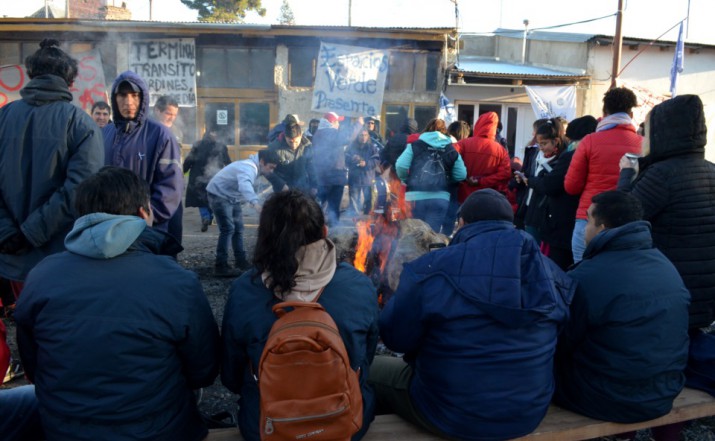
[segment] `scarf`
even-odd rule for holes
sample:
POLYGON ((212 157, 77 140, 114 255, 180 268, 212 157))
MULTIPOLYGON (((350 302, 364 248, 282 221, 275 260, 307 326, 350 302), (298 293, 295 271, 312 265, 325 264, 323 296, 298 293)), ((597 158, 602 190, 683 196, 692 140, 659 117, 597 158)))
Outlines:
POLYGON ((619 125, 623 125, 628 124, 634 125, 633 121, 629 115, 623 112, 619 112, 606 116, 599 121, 596 130, 596 132, 613 129, 615 127, 619 125))
MULTIPOLYGON (((535 172, 533 176, 537 177, 541 170, 546 170, 548 173, 552 171, 552 167, 548 164, 557 157, 555 155, 548 158, 545 158, 542 151, 539 151, 536 158, 536 167, 535 172)), ((526 205, 528 206, 532 197, 534 189, 530 187, 527 198, 526 205)))
MULTIPOLYGON (((299 263, 295 276, 296 285, 288 292, 275 292, 284 301, 296 301, 311 302, 315 300, 323 289, 331 281, 337 266, 336 252, 334 243, 326 238, 301 247, 296 253, 296 258, 299 263)), ((263 282, 267 287, 270 277, 270 273, 266 271, 261 276, 263 282)))

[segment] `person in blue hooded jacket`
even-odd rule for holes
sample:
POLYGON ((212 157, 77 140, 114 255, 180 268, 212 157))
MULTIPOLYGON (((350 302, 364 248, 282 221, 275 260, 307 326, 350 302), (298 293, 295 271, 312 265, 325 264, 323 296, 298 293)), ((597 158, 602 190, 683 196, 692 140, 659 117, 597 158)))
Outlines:
POLYGON ((159 441, 198 441, 204 439, 208 432, 201 419, 192 390, 211 385, 218 374, 219 339, 218 328, 197 276, 168 256, 181 246, 168 234, 149 227, 152 219, 148 185, 131 171, 115 167, 105 167, 78 186, 76 208, 79 216, 65 241, 67 250, 44 260, 29 273, 23 294, 18 301, 15 315, 19 351, 28 379, 34 383, 43 427, 48 440, 159 441))
POLYGON ((112 87, 111 104, 114 121, 103 129, 105 148, 105 164, 126 168, 133 171, 149 184, 151 192, 151 205, 154 216, 154 228, 168 232, 181 242, 179 219, 173 221, 176 231, 169 228, 169 222, 174 216, 182 216, 180 205, 184 189, 184 183, 181 162, 180 147, 171 130, 149 117, 149 90, 144 80, 137 74, 131 71, 127 71, 120 74, 115 80, 112 87))
POLYGON ((408 145, 396 161, 395 170, 400 180, 407 184, 405 200, 412 203, 412 217, 426 222, 435 232, 439 232, 448 210, 450 198, 449 184, 463 181, 467 176, 467 171, 462 158, 452 144, 451 138, 447 133, 447 127, 444 121, 440 119, 433 119, 427 125, 424 132, 420 135, 418 140, 408 145), (430 178, 426 182, 421 180, 424 176, 423 167, 433 151, 440 152, 441 163, 441 169, 444 173, 441 185, 437 188, 430 178))
POLYGON ((405 265, 396 292, 386 305, 379 319, 380 335, 388 349, 404 353, 404 361, 396 357, 378 356, 371 367, 369 382, 373 385, 377 400, 376 414, 394 413, 442 437, 470 440, 498 440, 520 437, 533 431, 545 416, 554 390, 553 361, 558 332, 568 319, 568 307, 575 289, 573 281, 551 261, 540 253, 539 246, 530 235, 513 227, 513 209, 506 197, 492 189, 482 189, 471 194, 460 209, 458 230, 449 246, 429 253, 405 265))

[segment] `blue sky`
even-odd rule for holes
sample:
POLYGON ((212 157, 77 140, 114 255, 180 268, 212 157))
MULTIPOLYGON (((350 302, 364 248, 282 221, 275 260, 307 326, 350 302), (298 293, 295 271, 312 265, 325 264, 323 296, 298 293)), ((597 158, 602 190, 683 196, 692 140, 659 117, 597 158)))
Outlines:
MULTIPOLYGON (((458 0, 460 13, 460 29, 465 32, 487 32, 499 27, 523 29, 523 19, 529 19, 531 29, 579 21, 614 14, 619 0, 458 0)), ((452 27, 455 23, 455 12, 453 0, 352 0, 352 25, 357 26, 389 26, 404 27, 419 26, 452 27)), ((650 39, 655 38, 687 16, 688 0, 626 0, 624 27, 626 36, 650 39)), ((289 0, 298 25, 348 25, 348 0, 289 0)), ((712 24, 712 19, 715 15, 715 0, 691 0, 689 35, 687 41, 711 44, 715 45, 715 28, 712 24)), ((153 0, 154 19, 165 21, 195 21, 196 13, 182 5, 180 0, 153 0)), ((25 16, 45 5, 43 0, 27 0, 20 2, 9 0, 0 0, 0 16, 25 16)), ((557 29, 561 31, 614 35, 616 18, 612 17, 591 23, 557 29)), ((277 21, 282 0, 263 0, 263 6, 268 10, 265 18, 253 14, 248 17, 247 22, 273 23, 277 21)), ((148 20, 149 0, 108 0, 118 5, 125 1, 132 11, 134 19, 148 20)), ((662 37, 671 40, 677 39, 677 28, 662 37)), ((59 6, 64 6, 64 0, 47 0, 59 6)))

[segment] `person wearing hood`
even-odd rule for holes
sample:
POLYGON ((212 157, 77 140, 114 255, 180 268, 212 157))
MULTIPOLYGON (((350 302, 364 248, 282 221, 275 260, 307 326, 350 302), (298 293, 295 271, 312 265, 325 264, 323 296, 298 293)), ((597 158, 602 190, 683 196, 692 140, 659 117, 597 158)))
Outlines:
POLYGON ((617 189, 631 192, 643 205, 644 219, 652 223, 654 245, 670 259, 678 270, 693 297, 690 307, 690 327, 692 331, 709 326, 715 319, 715 165, 704 158, 707 139, 707 129, 702 101, 697 95, 680 95, 655 106, 646 119, 642 158, 634 162, 624 156, 620 161, 621 171, 617 189))
POLYGON ((368 130, 369 135, 372 141, 378 145, 381 150, 384 146, 384 142, 379 132, 379 121, 378 117, 371 116, 366 118, 365 117, 364 129, 368 130))
POLYGON ((406 184, 405 200, 412 204, 412 217, 426 222, 435 232, 439 232, 448 210, 450 198, 450 183, 456 183, 466 179, 467 173, 463 160, 453 145, 444 121, 440 119, 433 119, 427 125, 424 131, 417 140, 407 145, 404 151, 396 161, 395 170, 399 179, 406 184))
POLYGON ((183 268, 171 257, 181 247, 174 238, 164 232, 151 228, 152 214, 148 184, 131 171, 116 167, 105 167, 77 187, 75 208, 79 217, 65 240, 67 251, 45 258, 28 276, 24 294, 19 299, 15 313, 18 347, 28 379, 34 383, 46 440, 175 440, 198 441, 204 439, 208 432, 201 419, 192 390, 212 385, 218 373, 219 333, 212 311, 196 274, 183 268))
POLYGON ((511 164, 507 150, 495 140, 499 120, 496 112, 487 112, 480 116, 474 126, 473 135, 458 142, 455 147, 463 158, 467 171, 467 179, 460 183, 458 194, 459 203, 463 203, 470 194, 479 189, 490 188, 505 194, 511 175, 511 164))
POLYGON ((259 365, 270 330, 277 318, 272 310, 273 306, 284 301, 317 302, 323 306, 335 322, 348 354, 351 366, 360 372, 360 386, 363 404, 363 427, 352 439, 357 441, 364 435, 373 419, 374 394, 367 382, 378 339, 378 307, 376 290, 369 278, 349 264, 337 261, 335 244, 328 238, 325 217, 317 201, 299 190, 289 190, 273 194, 265 203, 260 218, 252 270, 244 274, 233 284, 224 310, 222 330, 223 356, 221 375, 222 383, 231 391, 239 395, 238 426, 245 441, 260 441, 260 392, 254 373, 259 365))
POLYGON ((101 131, 87 113, 73 104, 70 89, 78 73, 78 62, 60 49, 58 40, 46 39, 40 43, 40 48, 26 59, 25 66, 30 80, 20 92, 22 98, 0 108, 0 149, 2 153, 0 164, 0 258, 0 276, 10 281, 15 297, 19 295, 28 272, 45 257, 64 250, 63 240, 74 222, 73 204, 76 187, 103 165, 104 159, 101 131))
POLYGON ((369 214, 372 208, 372 185, 376 174, 376 170, 379 160, 379 152, 380 148, 370 137, 368 129, 364 128, 360 132, 357 137, 350 145, 346 152, 346 163, 348 167, 348 178, 349 192, 352 209, 355 215, 369 214))
POLYGON ((111 103, 114 121, 103 129, 105 148, 105 164, 126 168, 134 172, 149 184, 151 191, 151 205, 155 220, 153 228, 170 233, 181 243, 180 225, 179 218, 171 223, 176 229, 170 229, 170 219, 175 216, 181 217, 180 204, 183 196, 184 184, 181 162, 180 146, 169 128, 149 117, 149 90, 144 80, 131 70, 120 74, 115 80, 112 86, 111 103))
POLYGON ((532 237, 513 226, 513 210, 506 197, 491 188, 473 192, 460 208, 459 227, 448 247, 427 253, 405 265, 396 291, 381 313, 379 322, 381 339, 390 350, 404 353, 404 361, 396 357, 378 356, 373 363, 369 380, 375 389, 377 400, 377 414, 394 413, 444 438, 481 441, 517 438, 533 431, 545 416, 554 390, 553 359, 559 331, 568 319, 568 306, 575 290, 575 283, 541 252, 532 237))
POLYGON ((244 227, 242 213, 242 204, 248 204, 260 214, 261 208, 258 197, 254 189, 255 180, 260 176, 270 177, 280 161, 278 154, 272 149, 264 149, 255 154, 251 155, 248 159, 234 162, 220 170, 209 182, 206 188, 209 205, 214 214, 220 232, 216 249, 215 275, 220 276, 232 276, 236 275, 230 268, 228 264, 228 253, 229 247, 233 249, 235 268, 244 271, 251 267, 246 257, 243 238, 244 227))
POLYGON ((638 105, 636 96, 631 90, 624 87, 612 88, 603 95, 603 117, 596 127, 596 132, 584 137, 575 152, 564 180, 564 187, 567 193, 579 197, 579 203, 572 238, 572 250, 574 262, 581 261, 585 248, 584 233, 587 220, 587 211, 594 195, 602 192, 616 189, 619 176, 618 160, 626 153, 639 154, 641 149, 641 136, 637 134, 632 118, 632 108, 638 105))
POLYGON ((394 170, 396 161, 405 149, 408 143, 407 139, 410 135, 418 133, 418 124, 416 120, 408 117, 401 126, 397 134, 393 135, 388 141, 384 149, 380 152, 381 158, 381 162, 390 164, 394 170))
MULTIPOLYGON (((559 338, 556 362, 556 391, 554 399, 559 406, 599 420, 623 423, 633 423, 654 419, 670 413, 673 401, 685 385, 684 371, 688 357, 688 307, 690 295, 673 264, 653 244, 650 224, 642 219, 643 210, 637 198, 622 191, 609 191, 594 196, 588 211, 588 219, 585 231, 586 249, 582 261, 567 274, 578 283, 570 308, 571 318, 559 338)), ((656 435, 655 440, 678 439, 671 437, 660 437, 656 435)))

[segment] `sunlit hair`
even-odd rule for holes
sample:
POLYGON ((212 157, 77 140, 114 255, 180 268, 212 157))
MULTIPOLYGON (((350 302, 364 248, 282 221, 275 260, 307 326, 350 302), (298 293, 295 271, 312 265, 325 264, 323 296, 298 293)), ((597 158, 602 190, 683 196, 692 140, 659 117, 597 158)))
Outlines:
POLYGON ((68 86, 72 85, 78 73, 78 64, 76 60, 59 48, 59 41, 55 39, 44 39, 40 44, 40 49, 26 58, 25 65, 28 76, 32 79, 41 75, 51 74, 60 77, 66 82, 68 86))
POLYGON ((448 133, 446 124, 444 120, 438 118, 434 118, 429 121, 425 127, 422 132, 424 133, 431 132, 439 132, 445 135, 449 134, 448 133))
POLYGON ((603 113, 609 115, 621 112, 630 113, 632 108, 638 106, 636 95, 631 90, 624 87, 619 87, 608 90, 604 95, 603 102, 603 113))
POLYGON ((540 136, 545 139, 554 140, 557 147, 560 152, 565 144, 564 140, 561 135, 563 131, 561 124, 560 118, 550 118, 536 130, 536 136, 540 136))
POLYGON ((270 278, 266 281, 269 289, 275 292, 287 292, 296 285, 295 276, 299 266, 296 254, 301 247, 317 241, 324 237, 325 218, 321 208, 315 200, 301 191, 293 189, 275 193, 266 201, 261 212, 253 262, 257 270, 256 278, 265 272, 270 273, 270 278))
POLYGON ((448 128, 448 134, 454 137, 457 141, 470 137, 471 131, 469 124, 467 122, 459 120, 460 121, 455 121, 450 124, 448 128))
POLYGON ((531 146, 535 144, 536 144, 536 136, 538 129, 549 121, 550 120, 545 118, 543 119, 539 119, 535 120, 532 126, 533 127, 534 135, 530 141, 527 146, 531 146))

